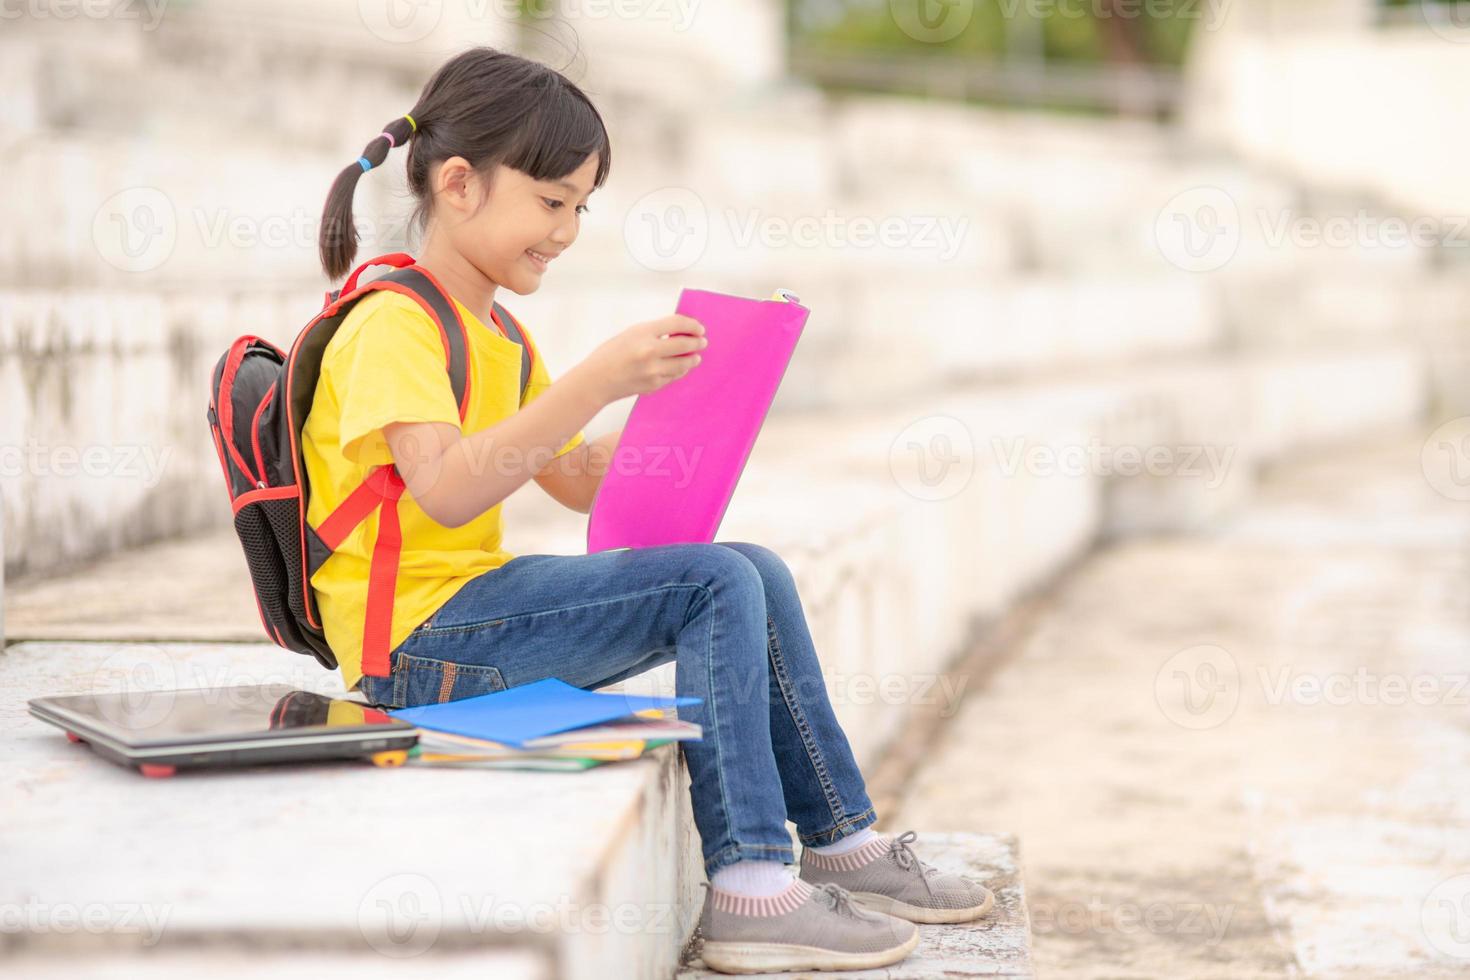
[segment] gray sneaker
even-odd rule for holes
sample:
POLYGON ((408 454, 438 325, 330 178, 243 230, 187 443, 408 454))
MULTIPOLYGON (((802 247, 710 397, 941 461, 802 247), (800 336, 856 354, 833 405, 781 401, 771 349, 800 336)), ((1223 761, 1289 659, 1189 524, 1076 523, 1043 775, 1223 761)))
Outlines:
POLYGON ((864 909, 852 902, 846 890, 836 885, 814 886, 795 877, 790 888, 778 895, 764 898, 739 897, 702 883, 707 892, 698 927, 704 941, 700 953, 706 968, 724 973, 753 973, 810 970, 858 970, 885 966, 903 960, 919 941, 917 926, 898 918, 864 909))
POLYGON ((814 885, 832 883, 848 889, 854 901, 869 909, 919 923, 953 923, 973 920, 990 912, 994 904, 993 894, 980 883, 961 875, 944 873, 918 858, 909 845, 917 836, 916 831, 908 831, 895 838, 882 834, 846 854, 825 856, 811 849, 802 849, 800 878, 814 885))

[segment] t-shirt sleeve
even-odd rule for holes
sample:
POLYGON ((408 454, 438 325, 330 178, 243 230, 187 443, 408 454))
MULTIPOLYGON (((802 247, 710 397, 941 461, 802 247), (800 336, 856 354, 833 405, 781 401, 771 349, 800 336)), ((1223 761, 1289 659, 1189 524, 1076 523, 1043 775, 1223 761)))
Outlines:
POLYGON ((330 369, 340 406, 339 439, 344 457, 363 466, 392 464, 392 455, 381 428, 394 422, 445 422, 460 428, 458 408, 445 364, 444 346, 436 325, 423 313, 390 304, 371 311, 345 343, 330 354, 330 369))
MULTIPOLYGON (((533 354, 530 376, 527 381, 527 388, 522 407, 528 405, 546 391, 553 382, 544 360, 534 342, 522 326, 522 332, 533 354)), ((561 456, 585 442, 585 429, 578 432, 559 449, 553 458, 561 456)))

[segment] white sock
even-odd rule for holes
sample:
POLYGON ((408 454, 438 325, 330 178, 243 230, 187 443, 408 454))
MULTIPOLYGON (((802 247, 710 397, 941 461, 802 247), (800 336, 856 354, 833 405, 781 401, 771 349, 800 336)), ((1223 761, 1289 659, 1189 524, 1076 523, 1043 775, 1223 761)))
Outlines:
POLYGON ((710 882, 713 887, 730 893, 748 897, 768 897, 782 893, 793 883, 793 876, 782 861, 742 860, 734 864, 723 867, 716 871, 710 882))
POLYGON ((866 827, 841 839, 833 844, 820 846, 807 846, 818 854, 827 855, 840 855, 856 849, 876 838, 878 834, 870 827, 866 827))

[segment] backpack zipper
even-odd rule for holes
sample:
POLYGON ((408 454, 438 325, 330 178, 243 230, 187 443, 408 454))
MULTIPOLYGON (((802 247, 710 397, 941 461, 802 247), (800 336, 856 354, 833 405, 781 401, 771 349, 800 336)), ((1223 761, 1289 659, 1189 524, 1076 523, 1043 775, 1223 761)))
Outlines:
POLYGON ((265 473, 263 458, 259 441, 259 424, 261 415, 276 393, 278 385, 273 385, 259 404, 252 419, 251 430, 252 447, 256 465, 256 471, 259 477, 256 484, 257 489, 264 489, 268 487, 264 479, 265 473))

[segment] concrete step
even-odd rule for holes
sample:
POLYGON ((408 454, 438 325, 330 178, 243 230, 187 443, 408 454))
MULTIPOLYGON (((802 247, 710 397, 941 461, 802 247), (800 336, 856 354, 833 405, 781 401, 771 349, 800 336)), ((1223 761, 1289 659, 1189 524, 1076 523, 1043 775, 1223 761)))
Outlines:
MULTIPOLYGON (((947 925, 920 925, 920 945, 905 959, 889 967, 870 970, 821 972, 823 977, 874 978, 884 980, 930 980, 935 977, 981 977, 1030 978, 1034 976, 1031 959, 1031 935, 1018 842, 1012 835, 956 832, 920 833, 912 845, 921 858, 949 872, 964 874, 982 881, 995 894, 996 906, 987 916, 973 922, 947 925)), ((710 980, 727 975, 706 969, 698 954, 702 939, 696 935, 676 980, 710 980)), ((810 977, 810 972, 762 974, 774 978, 810 977)))
MULTIPOLYGON (((1416 417, 1424 400, 1424 373, 1416 351, 1382 347, 1367 353, 1189 362, 937 394, 920 405, 877 404, 863 411, 795 413, 774 417, 762 433, 717 537, 763 543, 783 555, 797 580, 809 626, 828 671, 834 703, 862 762, 874 760, 899 723, 897 708, 925 700, 955 708, 964 690, 945 670, 977 622, 1002 615, 1018 597, 1045 584, 1104 534, 1204 526, 1237 508, 1250 492, 1257 468, 1291 452, 1316 449, 1416 417), (1167 454, 1161 471, 1141 471, 1141 453, 1155 447, 1167 454), (1107 454, 1120 448, 1138 451, 1132 467, 1107 454)), ((9 637, 18 639, 255 640, 260 629, 238 543, 227 529, 193 541, 133 551, 63 578, 13 583, 6 600, 9 637), (167 593, 142 587, 169 580, 167 593)), ((535 488, 525 488, 505 503, 506 546, 512 553, 582 554, 587 517, 562 508, 535 488)))
POLYGON ((281 682, 328 694, 342 694, 337 676, 264 644, 65 644, 30 642, 11 646, 2 654, 7 682, 0 694, 0 724, 13 735, 0 744, 0 764, 10 776, 1 860, 0 907, 23 912, 33 927, 0 930, 0 955, 34 964, 34 975, 137 974, 144 955, 180 976, 204 963, 211 974, 258 975, 263 961, 401 967, 445 956, 451 975, 599 978, 616 962, 631 976, 668 976, 692 927, 694 878, 700 871, 684 772, 672 745, 659 747, 644 758, 576 773, 444 771, 413 767, 385 770, 354 761, 222 769, 151 780, 107 761, 27 713, 26 700, 37 695, 281 682))
MULTIPOLYGON (((0 698, 0 722, 17 735, 0 746, 0 761, 22 789, 8 814, 0 904, 24 912, 28 927, 0 932, 0 949, 29 976, 122 976, 146 956, 154 974, 242 976, 274 961, 289 975, 309 968, 362 966, 370 977, 385 963, 430 962, 447 976, 603 977, 610 962, 625 976, 669 976, 693 928, 703 894, 685 770, 669 745, 643 759, 572 774, 379 769, 353 762, 232 768, 149 780, 100 758, 26 712, 26 699, 46 694, 283 682, 327 694, 343 695, 335 677, 287 659, 273 646, 243 644, 97 644, 25 642, 4 651, 9 683, 0 698)), ((977 925, 926 928, 922 946, 892 977, 925 977, 945 968, 963 975, 1029 977, 1029 935, 1016 841, 1005 835, 934 833, 915 842, 920 855, 944 868, 977 876, 996 892, 998 910, 977 925)), ((607 690, 657 690, 659 670, 607 690)))

